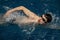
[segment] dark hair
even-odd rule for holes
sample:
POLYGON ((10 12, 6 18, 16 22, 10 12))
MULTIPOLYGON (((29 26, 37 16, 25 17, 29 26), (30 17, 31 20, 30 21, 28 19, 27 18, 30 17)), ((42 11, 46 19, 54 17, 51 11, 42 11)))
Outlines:
POLYGON ((52 21, 52 17, 51 14, 44 14, 47 20, 47 24, 48 23, 52 21))

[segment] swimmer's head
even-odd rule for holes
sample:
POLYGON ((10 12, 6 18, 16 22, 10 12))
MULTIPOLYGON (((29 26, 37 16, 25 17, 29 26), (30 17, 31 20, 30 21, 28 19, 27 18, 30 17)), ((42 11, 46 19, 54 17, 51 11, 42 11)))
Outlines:
POLYGON ((52 21, 52 17, 51 14, 44 14, 39 18, 41 19, 37 21, 41 23, 39 24, 43 24, 48 23, 52 21))

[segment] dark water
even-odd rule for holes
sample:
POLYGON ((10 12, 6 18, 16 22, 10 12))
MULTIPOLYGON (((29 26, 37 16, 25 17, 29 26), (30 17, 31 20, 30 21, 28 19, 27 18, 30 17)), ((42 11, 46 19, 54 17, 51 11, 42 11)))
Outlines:
POLYGON ((60 0, 0 0, 0 14, 5 14, 7 10, 12 9, 12 8, 18 7, 18 6, 21 6, 21 5, 27 7, 30 10, 37 14, 37 15, 39 15, 39 16, 45 13, 50 12, 52 13, 52 15, 54 15, 54 18, 55 20, 53 20, 53 22, 51 24, 47 25, 47 27, 51 27, 51 28, 44 28, 44 26, 41 25, 34 27, 30 25, 30 27, 29 26, 28 27, 25 25, 25 27, 19 26, 17 24, 11 24, 12 23, 8 24, 6 23, 6 24, 0 25, 0 40, 60 40, 60 27, 59 26, 60 26, 60 21, 59 21, 60 19, 59 18, 60 18, 60 14, 59 14, 60 13, 60 0), (55 28, 56 26, 57 28, 55 28), (31 28, 30 30, 29 28, 31 28), (51 25, 49 26, 49 25, 51 25), (52 27, 54 27, 52 28, 52 27))

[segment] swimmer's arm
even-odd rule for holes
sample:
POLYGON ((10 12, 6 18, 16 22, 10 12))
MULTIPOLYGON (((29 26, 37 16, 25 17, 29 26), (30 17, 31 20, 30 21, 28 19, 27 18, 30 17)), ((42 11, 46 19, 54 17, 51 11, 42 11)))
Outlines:
POLYGON ((19 10, 23 10, 25 14, 31 18, 35 18, 35 19, 39 18, 36 14, 32 12, 25 7, 24 6, 21 6, 17 7, 8 11, 7 12, 4 16, 7 16, 13 12, 19 10))
POLYGON ((30 17, 31 18, 33 18, 36 19, 40 17, 38 16, 34 13, 28 9, 26 7, 22 6, 23 8, 22 9, 26 15, 30 17))

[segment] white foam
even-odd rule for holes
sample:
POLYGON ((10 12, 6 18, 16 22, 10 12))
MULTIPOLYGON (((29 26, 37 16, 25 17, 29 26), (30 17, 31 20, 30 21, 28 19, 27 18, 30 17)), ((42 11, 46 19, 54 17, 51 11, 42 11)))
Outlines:
POLYGON ((60 19, 57 14, 53 14, 52 12, 47 12, 50 13, 52 16, 52 22, 48 24, 47 23, 47 28, 56 29, 60 29, 59 22, 60 24, 60 19))
POLYGON ((4 9, 8 11, 8 10, 12 9, 11 8, 7 6, 3 6, 4 9))

